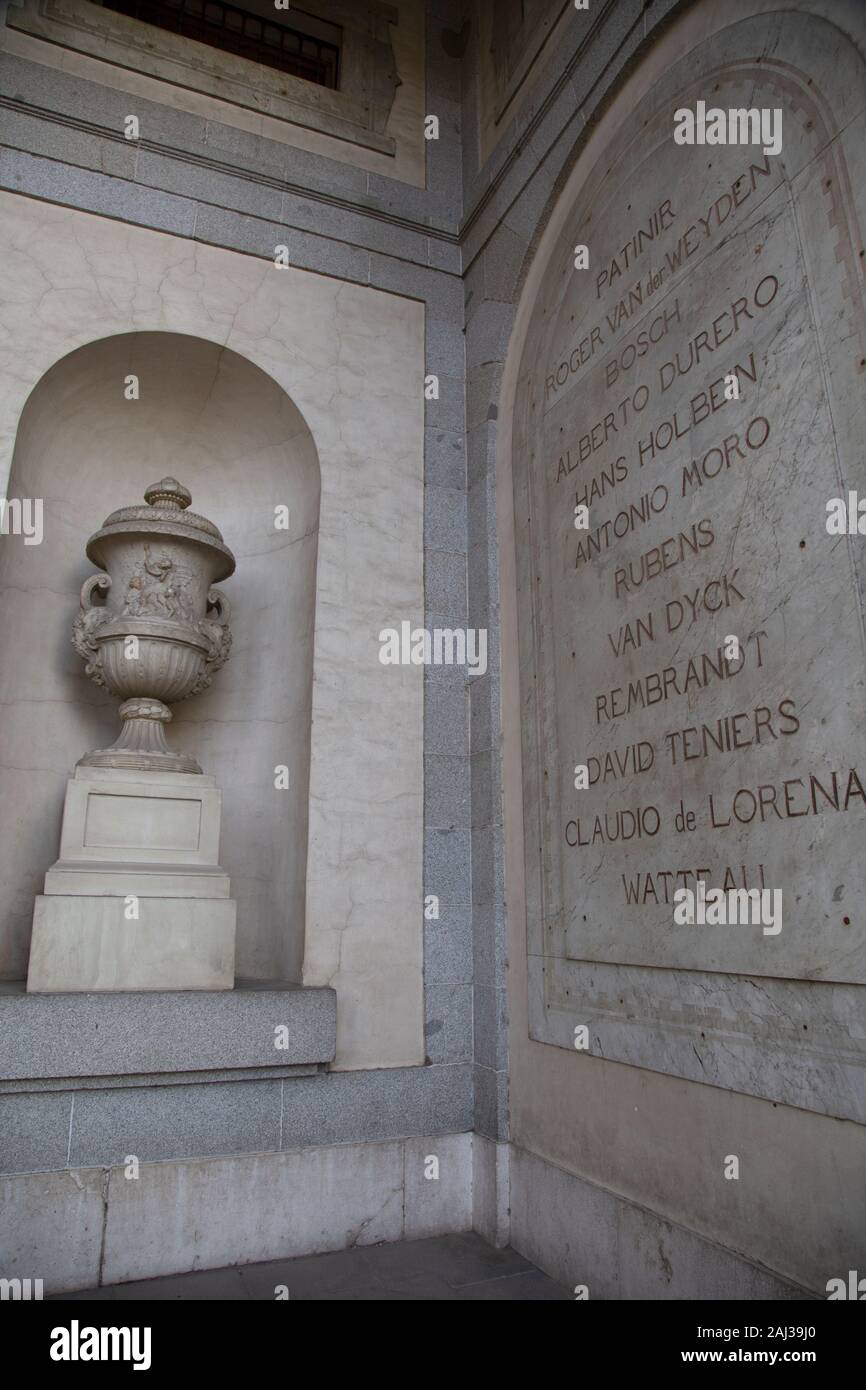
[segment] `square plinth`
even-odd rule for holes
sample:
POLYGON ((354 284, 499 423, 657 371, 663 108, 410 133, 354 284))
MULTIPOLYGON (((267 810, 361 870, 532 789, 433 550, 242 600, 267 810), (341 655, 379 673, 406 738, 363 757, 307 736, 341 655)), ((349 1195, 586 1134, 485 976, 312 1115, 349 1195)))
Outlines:
POLYGON ((211 775, 156 772, 136 772, 79 766, 67 785, 59 858, 46 875, 44 890, 47 895, 120 896, 135 895, 165 898, 229 898, 230 881, 218 863, 221 808, 221 795, 211 775))
POLYGON ((101 896, 63 896, 54 894, 36 897, 27 986, 28 993, 177 990, 231 990, 234 985, 236 903, 231 899, 157 898, 130 899, 101 896))

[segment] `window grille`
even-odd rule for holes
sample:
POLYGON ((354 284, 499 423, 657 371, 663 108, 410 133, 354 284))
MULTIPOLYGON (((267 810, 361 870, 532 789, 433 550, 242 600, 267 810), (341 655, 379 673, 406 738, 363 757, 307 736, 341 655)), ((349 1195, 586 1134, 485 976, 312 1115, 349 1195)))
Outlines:
POLYGON ((333 89, 337 89, 339 72, 339 45, 218 0, 102 0, 104 8, 333 89))

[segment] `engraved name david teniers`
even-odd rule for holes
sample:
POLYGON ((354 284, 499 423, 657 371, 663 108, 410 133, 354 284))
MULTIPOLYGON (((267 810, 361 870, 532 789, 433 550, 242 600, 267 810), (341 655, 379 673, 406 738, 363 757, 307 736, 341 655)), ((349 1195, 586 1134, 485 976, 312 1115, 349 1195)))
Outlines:
MULTIPOLYGON (((721 889, 777 887, 778 865, 790 851, 790 828, 812 819, 866 812, 866 771, 852 765, 854 741, 825 740, 811 675, 790 660, 790 651, 814 641, 815 617, 788 622, 788 601, 798 585, 791 559, 794 526, 809 530, 799 512, 784 521, 784 564, 780 566, 779 531, 767 522, 766 496, 786 482, 774 474, 774 457, 786 464, 800 440, 792 437, 773 355, 776 336, 790 326, 803 289, 775 213, 755 234, 762 256, 716 275, 714 239, 771 172, 766 161, 753 163, 695 219, 666 199, 611 257, 602 250, 596 288, 601 317, 544 375, 545 404, 561 435, 548 429, 552 540, 561 547, 559 612, 598 615, 582 643, 580 666, 571 665, 557 691, 559 743, 570 776, 562 802, 565 883, 597 889, 629 906, 673 905, 675 891, 703 880, 721 889), (651 252, 651 262, 621 295, 619 281, 651 252), (646 302, 676 273, 677 283, 657 306, 646 302), (686 264, 701 244, 709 253, 694 273, 686 264), (750 491, 750 471, 761 481, 750 491)), ((837 609, 852 617, 844 565, 836 564, 837 609)), ((808 380, 817 411, 823 408, 817 369, 808 380)), ((825 504, 815 489, 816 518, 825 504)))

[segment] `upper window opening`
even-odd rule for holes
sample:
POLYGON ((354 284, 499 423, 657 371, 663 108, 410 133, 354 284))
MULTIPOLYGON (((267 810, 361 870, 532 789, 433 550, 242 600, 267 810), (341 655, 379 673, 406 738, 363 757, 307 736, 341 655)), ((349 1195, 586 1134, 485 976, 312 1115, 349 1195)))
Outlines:
POLYGON ((217 0, 101 0, 104 8, 332 89, 338 88, 341 31, 339 26, 293 11, 286 21, 267 18, 262 14, 217 0))

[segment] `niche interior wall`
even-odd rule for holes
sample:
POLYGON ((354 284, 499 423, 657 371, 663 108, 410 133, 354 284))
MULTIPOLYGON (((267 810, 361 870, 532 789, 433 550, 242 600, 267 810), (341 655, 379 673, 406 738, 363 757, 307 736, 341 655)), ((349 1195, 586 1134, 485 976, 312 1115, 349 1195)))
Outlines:
POLYGON ((114 507, 132 502, 166 471, 180 475, 238 554, 236 646, 225 681, 175 714, 204 768, 217 774, 224 801, 223 857, 242 907, 238 975, 334 986, 339 1000, 337 1067, 423 1063, 422 942, 421 938, 423 674, 420 668, 382 668, 377 633, 397 619, 423 620, 423 305, 398 295, 355 285, 21 197, 0 199, 0 234, 16 293, 5 309, 2 475, 46 498, 44 545, 15 548, 4 578, 17 595, 4 609, 4 641, 19 650, 19 661, 4 664, 2 693, 11 710, 3 761, 6 866, 16 885, 4 933, 2 975, 13 980, 25 975, 30 895, 56 855, 63 783, 76 759, 115 723, 114 706, 84 679, 64 635, 77 611, 77 590, 87 568, 82 543, 114 507), (290 507, 289 532, 275 529, 275 506, 290 507), (274 787, 276 766, 289 767, 289 794, 274 787), (125 399, 125 379, 139 377, 139 399, 125 399))

